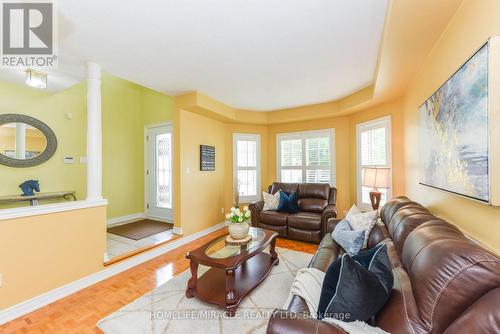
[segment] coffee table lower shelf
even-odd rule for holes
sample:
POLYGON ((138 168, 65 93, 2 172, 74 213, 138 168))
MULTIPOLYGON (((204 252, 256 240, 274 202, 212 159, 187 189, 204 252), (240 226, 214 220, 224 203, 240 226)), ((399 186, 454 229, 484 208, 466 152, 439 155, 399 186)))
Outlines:
POLYGON ((193 277, 191 279, 185 295, 189 298, 196 297, 206 302, 218 305, 226 309, 230 316, 234 316, 236 310, 242 299, 261 283, 269 274, 273 266, 278 265, 278 258, 267 253, 261 252, 247 260, 234 270, 228 269, 226 270, 213 267, 192 283, 193 277))

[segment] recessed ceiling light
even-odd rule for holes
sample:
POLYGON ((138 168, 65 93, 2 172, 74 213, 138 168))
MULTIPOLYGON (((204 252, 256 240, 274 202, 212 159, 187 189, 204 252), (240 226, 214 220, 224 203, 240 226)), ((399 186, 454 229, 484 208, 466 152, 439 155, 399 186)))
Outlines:
POLYGON ((42 72, 30 69, 29 68, 26 72, 26 84, 32 87, 38 88, 41 89, 45 89, 47 86, 47 74, 42 72))

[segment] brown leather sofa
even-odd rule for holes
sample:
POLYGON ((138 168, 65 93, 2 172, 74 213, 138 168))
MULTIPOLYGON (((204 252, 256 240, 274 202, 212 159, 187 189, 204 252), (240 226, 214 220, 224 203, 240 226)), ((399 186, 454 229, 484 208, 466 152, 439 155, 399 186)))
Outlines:
MULTIPOLYGON (((397 197, 386 204, 381 211, 381 221, 373 229, 369 238, 368 247, 373 247, 380 243, 387 243, 394 274, 394 285, 391 297, 381 311, 374 317, 372 325, 377 326, 390 333, 443 333, 447 334, 466 333, 500 333, 500 257, 469 239, 453 225, 433 215, 423 206, 404 197, 397 197)), ((275 310, 268 324, 267 333, 293 334, 306 333, 346 333, 341 329, 333 325, 310 318, 304 300, 295 295, 288 310, 275 310)), ((330 263, 344 252, 327 233, 321 242, 309 266, 326 271, 330 263)), ((329 219, 326 231, 331 232, 340 219, 329 219)))
POLYGON ((280 183, 276 182, 268 187, 268 193, 274 194, 280 190, 288 194, 298 192, 298 204, 300 211, 299 213, 291 214, 285 212, 269 211, 263 211, 264 201, 261 201, 250 204, 252 226, 264 228, 278 232, 280 237, 284 237, 292 239, 315 243, 319 243, 326 232, 326 224, 329 219, 337 216, 336 199, 337 193, 335 188, 331 187, 327 184, 309 183, 302 184, 292 183, 280 183))

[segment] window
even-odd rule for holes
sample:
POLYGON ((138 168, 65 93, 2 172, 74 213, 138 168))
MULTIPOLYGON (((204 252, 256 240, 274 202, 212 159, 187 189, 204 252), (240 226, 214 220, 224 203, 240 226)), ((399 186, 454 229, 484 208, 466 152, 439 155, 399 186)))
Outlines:
POLYGON ((239 192, 239 203, 248 203, 260 200, 260 135, 254 134, 233 134, 233 166, 234 183, 239 192))
MULTIPOLYGON (((389 116, 364 123, 358 124, 356 129, 357 139, 357 173, 358 195, 358 206, 367 209, 371 209, 371 204, 369 196, 371 188, 362 186, 362 169, 365 167, 386 167, 391 168, 391 118, 389 116)), ((391 170, 389 173, 389 189, 379 189, 382 194, 380 207, 384 204, 391 195, 391 170)))
POLYGON ((303 182, 308 183, 326 183, 335 184, 334 157, 334 142, 335 134, 332 128, 327 130, 295 133, 277 134, 277 155, 278 177, 281 182, 286 182, 299 183, 303 182))

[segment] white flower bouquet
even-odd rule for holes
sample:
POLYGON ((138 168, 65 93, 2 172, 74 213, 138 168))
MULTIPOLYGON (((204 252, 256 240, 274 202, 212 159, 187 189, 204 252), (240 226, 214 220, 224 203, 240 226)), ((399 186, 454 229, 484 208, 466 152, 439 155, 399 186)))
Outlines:
POLYGON ((226 219, 234 223, 241 223, 245 222, 251 217, 251 213, 247 206, 245 206, 242 211, 237 207, 232 207, 230 213, 226 214, 226 219))

